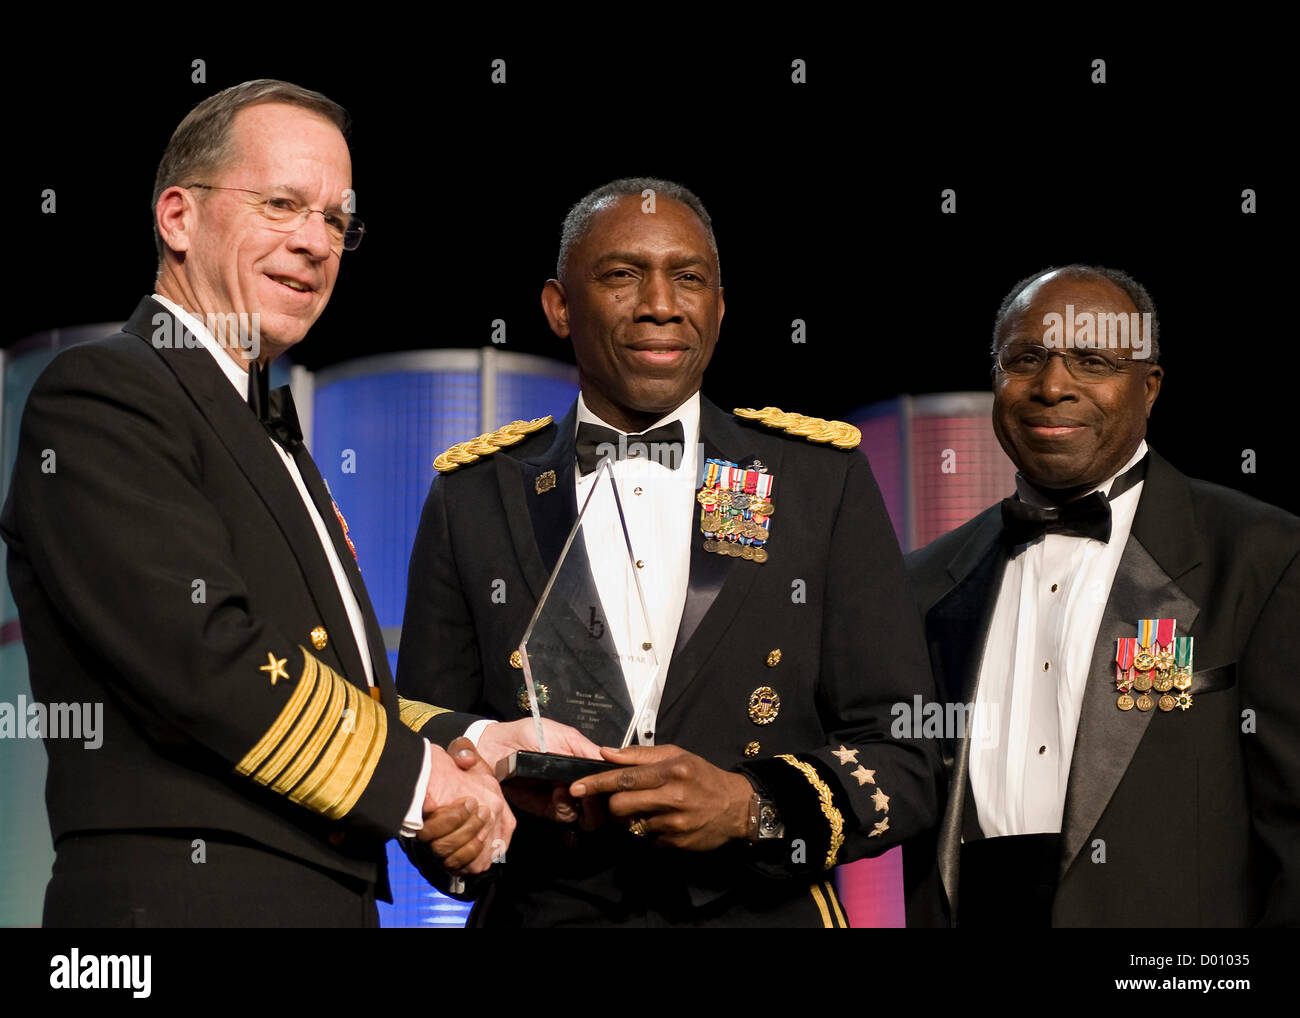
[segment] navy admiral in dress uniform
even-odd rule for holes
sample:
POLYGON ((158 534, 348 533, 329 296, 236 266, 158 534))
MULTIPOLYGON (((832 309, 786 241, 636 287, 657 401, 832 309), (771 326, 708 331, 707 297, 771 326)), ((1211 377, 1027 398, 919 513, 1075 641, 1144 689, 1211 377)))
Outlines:
POLYGON ((995 330, 994 428, 1019 472, 1016 495, 908 557, 940 695, 951 704, 973 704, 973 728, 948 744, 949 795, 937 838, 908 845, 909 923, 975 926, 1227 926, 1300 923, 1300 702, 1291 665, 1300 615, 1300 519, 1236 492, 1186 477, 1146 445, 1146 423, 1163 381, 1154 308, 1144 288, 1122 272, 1069 265, 1025 279, 1003 301, 995 330), (1130 321, 1149 331, 1140 339, 1111 330, 1104 349, 1094 347, 1103 320, 1113 330, 1130 321))
MULTIPOLYGON (((835 865, 883 851, 936 822, 937 747, 890 735, 891 705, 932 693, 920 628, 908 598, 897 543, 855 428, 767 408, 724 413, 698 392, 724 315, 717 250, 707 212, 692 193, 667 181, 628 178, 593 191, 575 206, 565 222, 557 275, 544 286, 542 305, 555 334, 573 340, 582 393, 563 419, 517 422, 440 455, 411 560, 398 677, 402 694, 452 707, 421 730, 439 742, 469 733, 489 763, 530 742, 518 645, 591 485, 602 449, 630 453, 613 463, 652 634, 671 657, 631 746, 615 751, 621 732, 599 733, 607 760, 626 767, 571 784, 585 823, 564 825, 520 811, 515 850, 472 914, 481 925, 727 925, 840 927, 847 924, 832 883, 835 865), (489 594, 504 579, 507 603, 495 603, 489 594), (633 457, 638 446, 665 454, 633 457)), ((607 565, 626 547, 611 504, 591 503, 582 535, 601 603, 611 602, 607 565)), ((571 801, 551 803, 551 814, 573 808, 571 801)))
POLYGON ((155 295, 143 299, 119 334, 60 353, 37 381, 25 408, 17 457, 2 524, 34 693, 40 701, 103 703, 103 746, 48 739, 47 805, 57 854, 43 912, 46 925, 374 925, 376 897, 387 896, 384 842, 402 832, 429 842, 451 870, 481 873, 509 838, 514 821, 493 778, 466 743, 449 754, 415 734, 439 708, 398 700, 380 633, 341 517, 304 446, 287 391, 266 392, 266 363, 303 337, 330 299, 343 251, 356 246, 362 227, 345 209, 351 175, 344 111, 321 94, 267 79, 236 86, 204 101, 179 126, 160 164, 154 193, 160 266, 155 295))

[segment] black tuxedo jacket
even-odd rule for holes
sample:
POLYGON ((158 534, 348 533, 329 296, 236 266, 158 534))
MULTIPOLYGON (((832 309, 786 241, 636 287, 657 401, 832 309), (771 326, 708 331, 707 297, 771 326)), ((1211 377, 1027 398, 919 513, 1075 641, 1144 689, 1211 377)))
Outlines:
MULTIPOLYGON (((615 824, 591 834, 523 815, 501 876, 476 909, 475 921, 509 925, 697 923, 727 925, 841 925, 843 919, 824 865, 832 838, 830 814, 843 818, 838 863, 880 852, 934 824, 938 756, 932 744, 890 738, 890 706, 932 689, 919 627, 906 595, 900 553, 865 456, 819 446, 731 417, 702 399, 701 428, 704 455, 747 464, 757 457, 775 477, 773 527, 766 564, 704 552, 695 501, 680 508, 693 518, 689 589, 657 719, 656 744, 676 744, 725 769, 744 770, 778 800, 790 841, 754 849, 737 843, 706 854, 657 848, 615 824), (774 688, 782 703, 776 720, 762 727, 750 719, 749 699, 762 685, 774 688), (769 667, 769 652, 780 649, 780 661, 769 667)), ((481 716, 510 721, 526 716, 517 702, 524 675, 510 662, 576 517, 574 432, 575 406, 564 419, 515 445, 434 479, 411 559, 398 678, 401 693, 455 709, 424 726, 422 733, 445 745, 481 716), (556 474, 553 488, 536 483, 548 470, 556 474), (504 579, 505 604, 492 599, 504 579)))
MULTIPOLYGON (((1240 493, 1186 477, 1153 452, 1129 538, 1099 627, 1076 737, 1065 805, 1053 923, 1062 926, 1230 926, 1300 922, 1300 676, 1294 663, 1300 641, 1300 519, 1240 493), (1188 711, 1119 711, 1114 679, 1116 639, 1133 636, 1143 618, 1176 618, 1178 635, 1194 636, 1193 705, 1188 711)), ((908 571, 924 622, 938 692, 947 703, 973 703, 987 631, 1005 565, 998 505, 906 558, 908 571)), ((969 741, 945 745, 949 792, 937 838, 917 840, 905 849, 911 924, 945 924, 961 916, 959 857, 968 779, 969 741)))
MULTIPOLYGON (((103 703, 103 746, 92 750, 71 739, 48 739, 47 800, 53 839, 84 831, 230 832, 300 861, 385 887, 383 844, 399 830, 421 769, 423 741, 403 725, 380 631, 323 481, 303 447, 294 457, 333 541, 364 615, 379 703, 368 695, 361 658, 324 551, 297 489, 256 417, 213 359, 158 302, 145 298, 118 335, 61 352, 40 376, 26 405, 12 482, 0 525, 9 547, 8 573, 20 616, 34 694, 42 702, 103 703)), ((267 902, 268 922, 276 922, 276 902, 267 902)))

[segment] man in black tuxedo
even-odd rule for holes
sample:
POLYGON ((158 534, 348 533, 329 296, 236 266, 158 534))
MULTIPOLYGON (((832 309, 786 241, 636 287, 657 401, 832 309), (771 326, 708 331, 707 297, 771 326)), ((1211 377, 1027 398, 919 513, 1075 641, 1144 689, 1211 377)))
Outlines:
MULTIPOLYGON (((596 474, 602 445, 614 454, 661 446, 665 453, 613 462, 640 581, 654 639, 668 665, 627 749, 602 752, 623 769, 581 780, 558 793, 548 819, 520 810, 517 846, 472 916, 481 925, 673 925, 844 926, 832 883, 833 865, 880 852, 933 824, 938 762, 934 744, 889 736, 891 707, 931 688, 918 623, 906 602, 901 555, 854 428, 774 410, 729 416, 698 394, 724 312, 717 249, 707 212, 691 192, 670 182, 641 178, 616 181, 585 196, 566 218, 556 278, 543 287, 543 307, 554 333, 573 341, 582 394, 563 419, 518 423, 441 455, 411 559, 398 679, 402 693, 454 707, 421 730, 437 742, 468 733, 490 763, 524 743, 532 727, 517 648, 596 474), (733 493, 754 515, 744 542, 726 537, 721 522, 733 493), (559 824, 553 816, 570 817, 579 799, 585 824, 559 824)), ((592 636, 617 628, 618 559, 628 557, 612 502, 592 502, 576 552, 587 556, 601 607, 592 636)), ((621 720, 592 722, 584 730, 606 747, 620 744, 626 718, 612 707, 641 701, 629 668, 592 700, 621 720)))
POLYGON ((351 172, 344 111, 324 96, 284 82, 261 80, 233 87, 200 103, 178 127, 159 167, 155 191, 159 270, 156 286, 116 336, 66 350, 41 374, 26 405, 10 492, 1 521, 35 697, 44 703, 103 704, 102 746, 49 737, 48 809, 57 855, 43 913, 46 925, 375 925, 375 897, 387 898, 384 842, 403 832, 428 841, 452 871, 483 872, 508 840, 514 823, 494 780, 468 744, 444 752, 413 732, 438 708, 397 699, 384 647, 342 519, 301 439, 288 391, 265 391, 268 361, 302 339, 330 299, 343 250, 355 247, 362 227, 347 211, 351 172))
POLYGON ((1071 265, 1025 279, 1004 301, 995 326, 994 428, 1018 470, 1018 494, 908 557, 908 570, 924 621, 939 694, 951 704, 973 705, 973 727, 948 733, 949 797, 936 837, 908 845, 909 921, 918 924, 1057 926, 1228 926, 1300 923, 1300 700, 1291 663, 1300 613, 1300 519, 1234 491, 1187 478, 1145 445, 1146 423, 1162 382, 1154 309, 1145 290, 1123 272, 1071 265), (1164 642, 1191 661, 1141 660, 1142 642, 1155 651, 1164 642), (1146 329, 1139 342, 1122 343, 1124 322, 1146 329), (1092 347, 1105 320, 1114 346, 1092 347))

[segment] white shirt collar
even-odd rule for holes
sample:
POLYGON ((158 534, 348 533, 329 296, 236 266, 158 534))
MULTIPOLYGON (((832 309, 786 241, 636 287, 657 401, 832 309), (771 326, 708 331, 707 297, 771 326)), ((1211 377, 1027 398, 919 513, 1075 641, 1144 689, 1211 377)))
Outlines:
POLYGON ((239 394, 241 399, 247 401, 248 371, 241 370, 228 353, 219 346, 209 330, 193 315, 163 295, 154 292, 151 297, 170 311, 177 319, 215 359, 218 365, 239 394))
MULTIPOLYGON (((1045 498, 1043 494, 1017 473, 1016 478, 1017 490, 1021 500, 1029 505, 1041 508, 1054 508, 1055 504, 1045 498)), ((1148 447, 1144 438, 1130 459, 1114 474, 1088 492, 1083 493, 1082 497, 1099 490, 1108 493, 1115 480, 1122 474, 1135 465, 1148 453, 1148 447)))

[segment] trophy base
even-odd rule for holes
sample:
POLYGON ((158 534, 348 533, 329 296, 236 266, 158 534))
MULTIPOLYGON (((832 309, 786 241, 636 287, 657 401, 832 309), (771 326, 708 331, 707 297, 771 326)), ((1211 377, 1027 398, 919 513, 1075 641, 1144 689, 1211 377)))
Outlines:
POLYGON ((619 769, 619 765, 603 760, 594 760, 564 755, 526 751, 516 751, 498 761, 495 770, 497 780, 504 785, 507 781, 567 785, 582 778, 606 771, 619 769))

